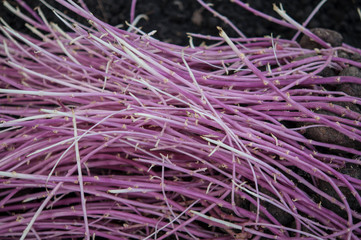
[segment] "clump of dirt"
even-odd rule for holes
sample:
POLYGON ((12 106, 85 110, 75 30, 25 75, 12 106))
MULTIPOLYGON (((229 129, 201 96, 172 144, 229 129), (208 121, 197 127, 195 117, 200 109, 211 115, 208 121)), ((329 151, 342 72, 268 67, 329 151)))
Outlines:
MULTIPOLYGON (((333 47, 338 47, 342 45, 343 39, 342 35, 339 33, 335 31, 329 29, 319 28, 314 28, 310 30, 310 31, 323 40, 328 43, 333 47)), ((321 48, 323 47, 308 36, 305 35, 301 38, 300 43, 301 47, 309 49, 321 48)))
MULTIPOLYGON (((355 149, 361 149, 361 143, 351 139, 338 131, 329 127, 312 127, 303 131, 303 133, 307 138, 324 143, 336 144, 355 149)), ((338 47, 342 45, 343 37, 340 33, 329 29, 319 28, 315 28, 310 31, 333 47, 338 47)), ((329 67, 325 68, 320 74, 325 77, 334 76, 352 76, 361 78, 361 69, 354 66, 346 66, 343 70, 339 71, 329 67)), ((334 86, 322 86, 324 88, 342 92, 350 96, 361 97, 361 85, 354 83, 341 83, 334 86)), ((303 35, 300 41, 300 45, 304 48, 313 49, 317 48, 319 49, 323 47, 308 37, 309 36, 303 35)), ((346 110, 350 109, 356 112, 361 113, 359 106, 351 102, 335 102, 334 104, 341 106, 346 110)), ((341 51, 338 55, 351 60, 360 58, 358 54, 351 54, 341 51)), ((323 110, 315 110, 315 112, 319 114, 337 116, 336 114, 323 110)), ((313 123, 306 123, 304 124, 298 124, 298 126, 313 125, 313 123)))

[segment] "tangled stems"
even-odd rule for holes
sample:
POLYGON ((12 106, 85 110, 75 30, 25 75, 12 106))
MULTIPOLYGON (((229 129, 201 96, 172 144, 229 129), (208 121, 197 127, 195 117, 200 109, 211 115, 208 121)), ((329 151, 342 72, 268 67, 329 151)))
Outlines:
MULTIPOLYGON (((360 239, 360 216, 354 203, 360 205, 361 179, 342 170, 350 165, 357 170, 360 165, 360 149, 356 147, 361 140, 360 121, 360 98, 334 89, 338 84, 361 84, 361 78, 349 76, 322 77, 320 73, 327 67, 340 71, 347 66, 361 67, 359 62, 339 57, 338 51, 356 52, 360 51, 346 45, 319 50, 302 49, 295 41, 270 38, 230 38, 220 29, 220 37, 207 37, 214 42, 210 46, 183 47, 161 42, 132 25, 137 33, 125 31, 106 24, 72 1, 58 2, 88 20, 90 25, 86 26, 76 22, 59 11, 53 10, 65 26, 61 27, 48 22, 40 8, 34 11, 23 2, 18 1, 30 15, 6 6, 32 26, 33 37, 16 31, 3 21, 0 50, 0 140, 0 188, 0 234, 9 238, 84 238, 100 237, 111 239, 165 239, 171 236, 177 239, 277 238, 282 239, 333 239, 337 238, 360 239), (341 134, 355 144, 351 146, 335 142, 327 143, 307 137, 303 132, 320 126, 341 134), (327 184, 328 192, 319 186, 327 184), (280 215, 289 217, 286 222, 280 215)), ((295 28, 300 27, 288 19, 284 25, 295 28)), ((325 45, 307 30, 308 35, 325 45)), ((191 37, 208 38, 192 33, 191 37)))

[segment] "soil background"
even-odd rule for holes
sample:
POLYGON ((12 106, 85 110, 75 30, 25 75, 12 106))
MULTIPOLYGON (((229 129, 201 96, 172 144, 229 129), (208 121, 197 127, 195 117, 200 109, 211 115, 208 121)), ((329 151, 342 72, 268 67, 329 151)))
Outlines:
MULTIPOLYGON (((136 25, 144 31, 149 32, 153 30, 157 30, 155 37, 160 40, 173 43, 179 45, 188 45, 188 41, 187 32, 198 33, 209 35, 219 35, 216 26, 220 26, 231 36, 237 36, 235 32, 221 20, 215 17, 201 6, 196 0, 138 0, 136 4, 136 16, 140 14, 144 14, 148 16, 148 20, 143 19, 136 25)), ((361 9, 361 0, 328 0, 309 24, 308 28, 320 27, 334 30, 339 32, 343 35, 345 43, 355 47, 361 48, 361 16, 357 9, 361 9)), ((208 0, 207 3, 212 3, 215 10, 227 17, 248 37, 258 37, 271 34, 289 39, 297 32, 273 23, 272 23, 245 10, 239 6, 227 0, 208 0)), ((84 0, 91 12, 97 17, 113 25, 123 24, 130 19, 130 14, 131 0, 84 0)), ((276 17, 280 18, 273 10, 272 3, 282 4, 287 13, 298 22, 302 24, 320 1, 310 0, 250 0, 246 2, 256 9, 276 17)), ((0 10, 0 16, 14 28, 27 32, 24 26, 24 22, 8 11, 1 5, 0 10)), ((42 6, 42 9, 46 14, 50 21, 57 21, 53 13, 49 10, 38 0, 26 0, 25 2, 33 7, 42 6)), ((45 0, 56 8, 64 10, 53 0, 45 0)), ((8 0, 12 5, 16 6, 16 0, 8 0)), ((200 44, 200 41, 195 40, 194 44, 200 44)), ((76 18, 76 16, 67 12, 76 18)))

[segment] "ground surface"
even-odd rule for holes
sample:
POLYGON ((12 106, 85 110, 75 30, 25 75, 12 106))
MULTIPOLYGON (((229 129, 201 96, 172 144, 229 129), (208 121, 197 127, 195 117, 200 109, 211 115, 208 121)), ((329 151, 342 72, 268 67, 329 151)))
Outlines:
MULTIPOLYGON (((142 26, 145 32, 149 32, 153 30, 157 30, 155 37, 163 41, 171 42, 180 45, 188 45, 187 32, 200 33, 208 35, 217 35, 217 31, 216 26, 222 26, 230 36, 236 36, 235 32, 225 25, 221 20, 214 17, 195 0, 138 0, 136 6, 136 15, 143 14, 148 15, 148 21, 142 19, 137 26, 142 26)), ((361 0, 328 0, 310 23, 308 27, 320 27, 332 29, 339 32, 343 35, 345 43, 356 47, 361 48, 361 17, 356 9, 361 7, 361 0)), ((277 25, 254 15, 233 3, 227 0, 209 0, 205 2, 214 3, 214 8, 222 14, 226 16, 248 37, 252 37, 268 35, 271 33, 275 36, 279 35, 285 38, 292 38, 295 32, 277 25)), ((114 25, 121 24, 130 19, 130 10, 131 0, 84 0, 94 15, 114 25)), ((287 13, 297 21, 302 23, 320 1, 310 0, 299 0, 295 1, 285 0, 248 0, 250 6, 276 17, 279 17, 272 9, 272 3, 282 3, 287 13)), ((12 26, 19 28, 23 28, 23 22, 14 17, 1 6, 0 9, 1 16, 12 26)), ((39 0, 31 0, 26 2, 33 6, 42 5, 39 0)), ((51 19, 53 14, 51 13, 46 15, 51 19)), ((54 0, 46 0, 50 3, 54 3, 54 0)), ((14 0, 8 1, 14 4, 14 0)))

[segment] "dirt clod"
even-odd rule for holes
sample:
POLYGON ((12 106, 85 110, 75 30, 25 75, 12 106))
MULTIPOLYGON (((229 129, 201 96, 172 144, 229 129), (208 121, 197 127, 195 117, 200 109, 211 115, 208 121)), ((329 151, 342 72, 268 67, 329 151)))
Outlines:
POLYGON ((315 127, 313 128, 308 128, 305 133, 305 136, 310 139, 312 139, 316 141, 325 143, 334 144, 346 147, 354 148, 358 147, 360 143, 353 140, 341 133, 336 130, 329 127, 315 127))
POLYGON ((350 53, 343 50, 338 50, 337 52, 337 56, 341 58, 349 59, 354 61, 361 62, 361 55, 357 53, 350 53))
MULTIPOLYGON (((289 225, 293 220, 294 219, 292 216, 281 209, 268 202, 264 201, 261 201, 261 205, 265 207, 266 207, 266 209, 278 222, 284 226, 289 226, 289 225)), ((272 196, 273 198, 277 199, 277 198, 273 193, 268 190, 264 188, 261 187, 259 188, 260 192, 267 194, 268 196, 272 196)), ((251 205, 250 208, 251 211, 255 212, 257 209, 258 208, 254 205, 251 205)), ((260 215, 263 218, 267 218, 265 214, 261 212, 260 215)))
MULTIPOLYGON (((361 86, 360 84, 352 83, 342 83, 337 86, 337 90, 340 91, 341 91, 351 96, 357 97, 361 97, 361 86)), ((340 72, 339 76, 351 76, 361 78, 361 69, 358 68, 353 66, 351 66, 344 69, 340 72)))
POLYGON ((332 68, 328 67, 324 68, 319 74, 320 76, 325 77, 329 77, 337 75, 336 70, 332 68))
MULTIPOLYGON (((357 212, 360 212, 361 208, 360 204, 359 203, 352 192, 351 192, 349 188, 348 188, 344 186, 340 187, 340 189, 343 194, 344 194, 351 209, 357 212)), ((361 179, 361 169, 358 165, 352 164, 347 164, 342 168, 341 167, 340 172, 349 176, 356 179, 361 179)), ((329 183, 321 180, 318 186, 320 190, 326 193, 332 198, 336 199, 337 201, 341 202, 340 196, 338 196, 338 195, 334 189, 329 183)), ((313 196, 319 199, 316 201, 320 201, 324 207, 331 209, 334 209, 334 212, 340 216, 344 217, 345 219, 347 216, 345 210, 338 207, 334 207, 334 204, 327 200, 323 197, 317 196, 313 196)))
MULTIPOLYGON (((314 28, 310 30, 310 31, 323 40, 328 43, 333 47, 337 47, 342 45, 343 39, 342 35, 339 33, 335 31, 329 29, 319 28, 314 28)), ((305 35, 301 38, 300 43, 300 44, 303 48, 312 49, 319 48, 323 48, 322 46, 309 37, 305 35)))

